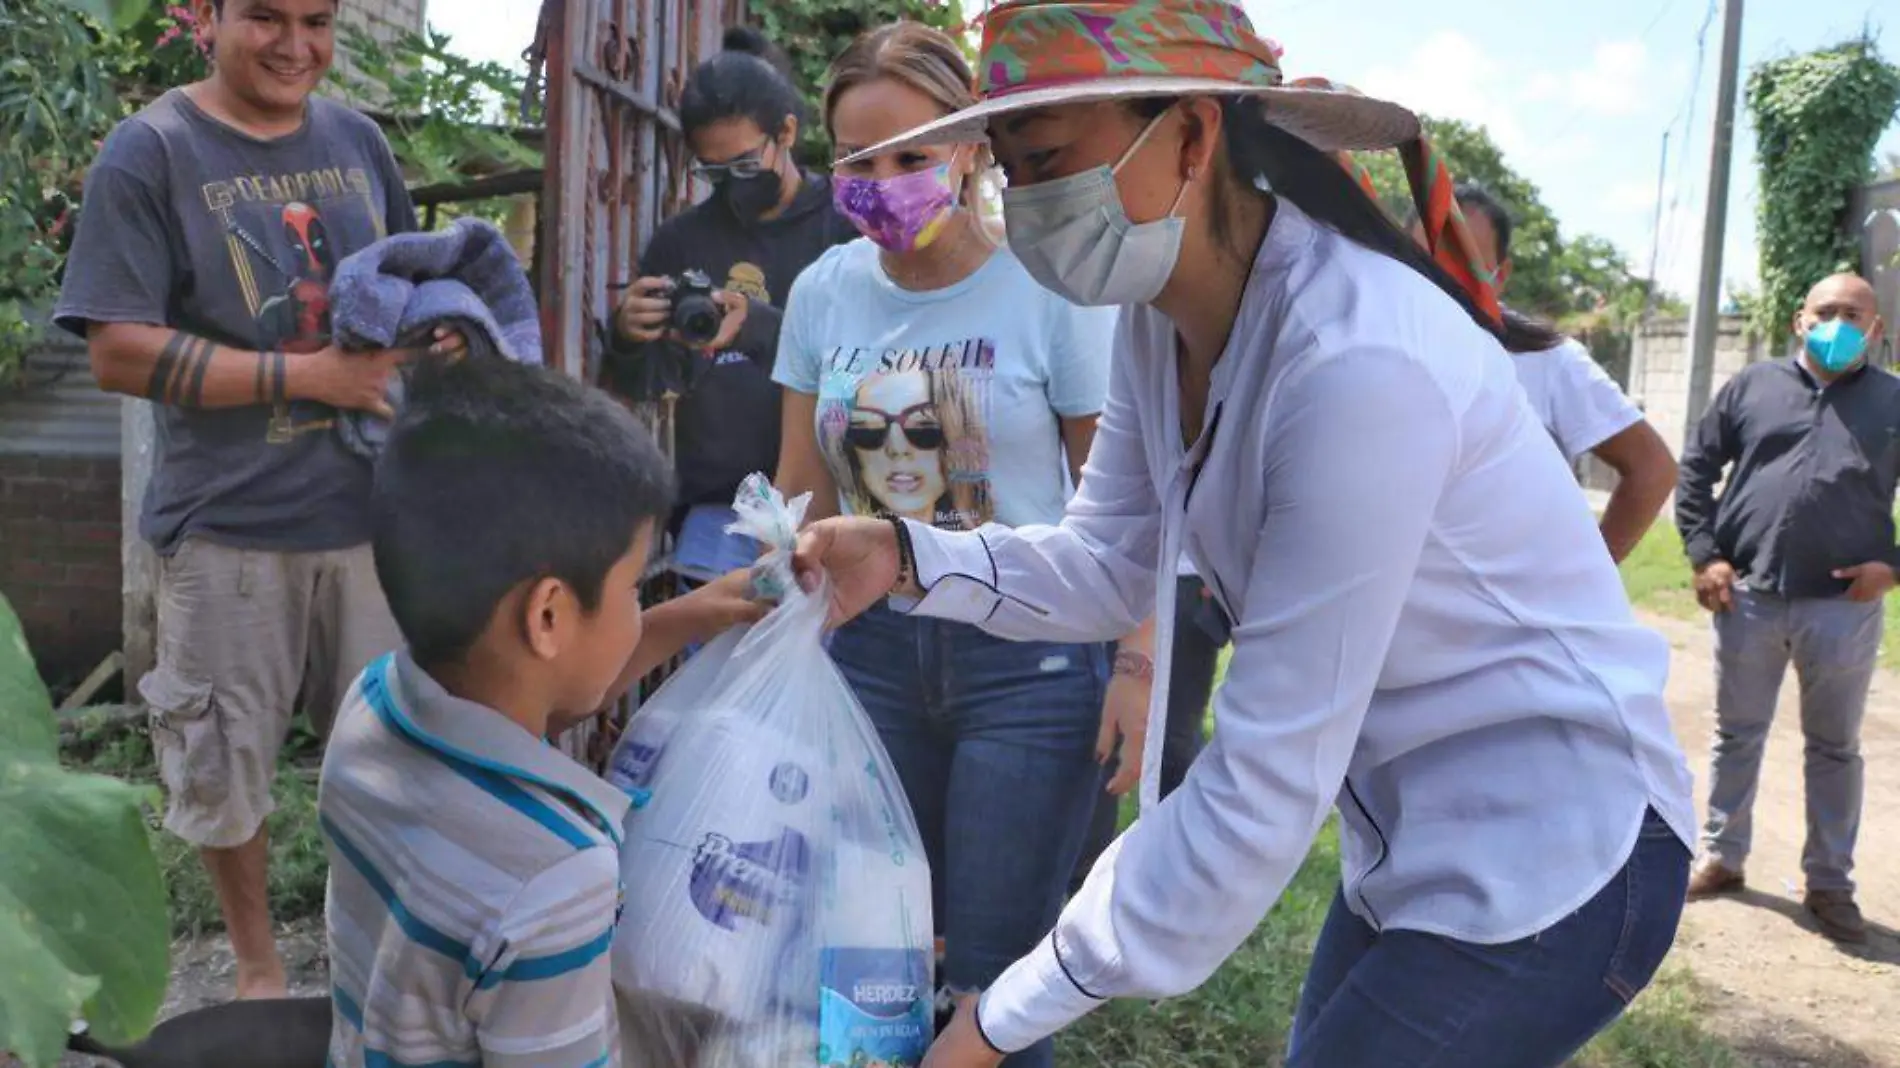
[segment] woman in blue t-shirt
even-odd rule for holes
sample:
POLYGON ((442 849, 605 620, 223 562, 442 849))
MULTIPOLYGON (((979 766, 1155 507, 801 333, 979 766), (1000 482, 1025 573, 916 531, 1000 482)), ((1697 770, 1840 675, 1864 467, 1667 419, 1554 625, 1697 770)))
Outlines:
MULTIPOLYGON (((833 171, 836 206, 866 237, 828 251, 795 281, 785 311, 774 377, 786 389, 778 485, 789 494, 813 491, 810 519, 839 513, 900 516, 953 530, 1057 522, 1079 473, 1104 401, 1115 311, 1077 308, 1040 288, 982 224, 976 187, 983 161, 973 145, 899 153, 833 171)), ((1145 627, 1115 649, 1098 646, 1004 642, 967 625, 920 620, 880 608, 839 631, 831 652, 879 729, 910 798, 932 867, 937 925, 946 945, 940 981, 948 992, 978 991, 1045 936, 1056 919, 1104 773, 1101 766, 1129 728, 1117 793, 1136 782, 1152 672, 1152 635, 1145 627)), ((954 41, 917 23, 897 23, 861 36, 833 65, 825 105, 827 127, 843 156, 970 103, 973 77, 954 41)), ((1011 1068, 1051 1064, 1052 1048, 1047 1042, 1010 1059, 1011 1068)))

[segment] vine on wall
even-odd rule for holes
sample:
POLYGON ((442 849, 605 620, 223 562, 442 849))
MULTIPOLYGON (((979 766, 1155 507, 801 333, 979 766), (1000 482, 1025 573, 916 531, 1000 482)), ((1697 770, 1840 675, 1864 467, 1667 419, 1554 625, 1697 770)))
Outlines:
POLYGON ((1751 328, 1764 337, 1784 337, 1809 288, 1827 274, 1856 268, 1858 256, 1846 219, 1853 190, 1873 177, 1873 150, 1900 106, 1900 68, 1885 61, 1867 37, 1825 49, 1767 62, 1753 69, 1745 96, 1756 127, 1760 193, 1758 215, 1760 296, 1749 304, 1751 328))

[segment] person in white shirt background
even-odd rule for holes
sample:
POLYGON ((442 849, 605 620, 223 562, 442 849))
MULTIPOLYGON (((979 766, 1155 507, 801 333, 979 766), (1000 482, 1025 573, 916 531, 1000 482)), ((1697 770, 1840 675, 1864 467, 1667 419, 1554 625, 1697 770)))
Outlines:
MULTIPOLYGON (((1614 561, 1620 563, 1644 537, 1674 490, 1678 468, 1667 444, 1581 342, 1566 337, 1548 351, 1514 354, 1513 365, 1533 409, 1567 459, 1574 465, 1590 453, 1616 472, 1619 479, 1607 502, 1598 527, 1614 561)), ((1511 247, 1514 221, 1505 206, 1487 190, 1473 183, 1460 183, 1454 192, 1467 226, 1494 268, 1500 289, 1507 287, 1512 270, 1511 247)), ((1415 218, 1411 236, 1422 244, 1426 241, 1423 226, 1415 218)))
MULTIPOLYGON (((1214 697, 1215 734, 1179 789, 1156 805, 1158 761, 1143 762, 1142 818, 1107 850, 1048 938, 960 1010, 925 1062, 931 1068, 995 1065, 1113 998, 1177 996, 1202 984, 1256 926, 1290 879, 1336 802, 1341 821, 1342 887, 1315 950, 1289 1046, 1292 1067, 1557 1066, 1621 1012, 1661 965, 1680 919, 1694 824, 1688 770, 1661 697, 1669 651, 1661 636, 1638 625, 1571 470, 1531 413, 1507 353, 1550 349, 1556 336, 1461 286, 1380 210, 1330 154, 1417 142, 1419 121, 1402 107, 1344 92, 1284 87, 1277 57, 1237 6, 1215 0, 1013 0, 986 15, 978 104, 864 153, 987 138, 1006 175, 1005 216, 1012 247, 1035 280, 1079 305, 1123 305, 1107 401, 1081 484, 1060 526, 950 532, 899 519, 828 518, 805 531, 798 556, 806 588, 826 587, 841 621, 890 596, 918 615, 972 622, 1004 638, 1086 642, 1113 638, 1153 614, 1169 644, 1175 584, 1157 579, 1185 551, 1235 623, 1229 675, 1214 697)), ((1157 666, 1156 705, 1168 689, 1166 658, 1157 666)))

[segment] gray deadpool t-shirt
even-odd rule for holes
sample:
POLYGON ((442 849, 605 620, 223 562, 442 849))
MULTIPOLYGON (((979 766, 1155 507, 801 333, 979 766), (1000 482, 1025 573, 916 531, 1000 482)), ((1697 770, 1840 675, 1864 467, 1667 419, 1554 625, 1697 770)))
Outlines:
MULTIPOLYGON (((83 337, 89 323, 129 322, 168 326, 239 349, 314 352, 330 344, 329 283, 340 260, 387 235, 416 229, 415 214, 391 151, 373 121, 341 104, 312 97, 302 129, 273 141, 254 138, 210 117, 181 90, 173 90, 113 129, 86 177, 82 210, 54 321, 83 337)), ((234 547, 278 551, 319 551, 366 542, 371 465, 344 448, 334 428, 338 412, 322 404, 293 402, 213 410, 156 406, 157 455, 140 525, 142 536, 164 555, 191 535, 234 547)))

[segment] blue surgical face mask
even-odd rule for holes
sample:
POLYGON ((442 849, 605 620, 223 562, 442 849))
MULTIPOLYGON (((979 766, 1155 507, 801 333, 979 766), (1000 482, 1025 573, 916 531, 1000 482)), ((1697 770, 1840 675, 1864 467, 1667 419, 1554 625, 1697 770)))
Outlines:
POLYGON ((1851 368, 1863 355, 1866 345, 1866 336, 1854 324, 1838 319, 1816 322, 1807 332, 1805 338, 1806 352, 1820 369, 1830 374, 1838 374, 1851 368))

